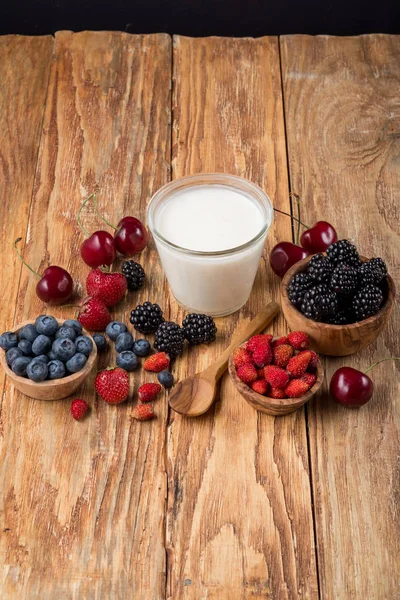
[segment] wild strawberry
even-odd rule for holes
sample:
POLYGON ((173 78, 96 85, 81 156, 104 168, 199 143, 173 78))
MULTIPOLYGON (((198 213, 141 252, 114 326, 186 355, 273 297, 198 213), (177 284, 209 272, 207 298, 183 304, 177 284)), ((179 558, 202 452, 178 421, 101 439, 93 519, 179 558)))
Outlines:
POLYGON ((294 356, 290 359, 288 363, 286 368, 288 373, 293 377, 299 377, 304 374, 307 369, 309 363, 311 358, 311 351, 305 350, 294 356))
POLYGON ((311 358, 308 367, 315 368, 318 366, 319 361, 319 357, 314 351, 310 350, 309 351, 311 354, 311 358))
POLYGON ((252 357, 249 351, 241 347, 239 347, 234 350, 233 355, 233 360, 234 364, 237 368, 245 364, 252 364, 252 357))
POLYGON ((112 319, 107 307, 102 301, 94 298, 88 298, 88 299, 81 308, 79 313, 78 320, 86 329, 96 331, 104 331, 106 327, 111 321, 112 319))
POLYGON ((316 375, 306 372, 301 378, 302 381, 306 382, 309 386, 310 389, 315 383, 316 381, 316 375))
POLYGON ((289 344, 287 336, 283 336, 272 342, 272 347, 275 348, 279 347, 281 345, 285 345, 289 344))
POLYGON ((75 420, 81 420, 85 415, 88 409, 88 405, 87 404, 84 400, 80 399, 76 399, 72 401, 71 406, 71 411, 72 415, 75 420))
POLYGON ((118 404, 124 401, 128 397, 129 391, 129 376, 126 371, 118 367, 114 368, 108 368, 98 373, 95 379, 94 385, 97 392, 103 399, 103 400, 109 404, 118 404))
POLYGON ((299 397, 303 395, 310 389, 307 383, 301 379, 292 379, 285 388, 286 395, 290 398, 295 398, 299 397))
POLYGON ((290 359, 293 355, 294 351, 292 347, 288 344, 284 344, 274 348, 273 353, 273 361, 274 365, 284 368, 286 367, 290 359))
POLYGON ((241 381, 245 382, 245 383, 249 384, 253 382, 257 379, 257 372, 254 366, 250 364, 245 364, 237 369, 237 375, 241 381))
POLYGON ((254 381, 251 385, 252 390, 262 395, 266 395, 269 386, 268 382, 264 379, 257 379, 259 380, 254 381))
POLYGON ((298 331, 294 331, 289 334, 288 337, 289 344, 294 348, 298 350, 301 350, 308 347, 309 343, 309 339, 308 335, 304 332, 298 331))
POLYGON ((170 359, 168 355, 164 352, 158 352, 148 357, 144 362, 143 367, 146 371, 157 372, 157 373, 167 369, 170 363, 170 359))
POLYGON ((106 273, 97 268, 89 272, 86 281, 86 288, 89 295, 102 301, 108 306, 112 306, 119 302, 123 297, 127 288, 127 281, 125 277, 122 273, 106 273))
POLYGON ((272 386, 267 396, 276 399, 286 399, 287 397, 286 393, 284 389, 277 388, 272 386))
POLYGON ((264 379, 264 368, 259 368, 261 369, 257 369, 257 375, 259 379, 264 379))
POLYGON ((281 389, 285 387, 289 380, 289 376, 284 369, 276 366, 269 365, 264 368, 264 376, 268 383, 270 383, 272 387, 280 388, 281 389))
POLYGON ((137 420, 143 421, 152 419, 155 415, 154 414, 154 409, 152 405, 148 404, 141 404, 136 406, 133 410, 131 414, 131 417, 137 420))
POLYGON ((266 344, 262 343, 258 345, 252 353, 252 358, 255 366, 259 368, 271 363, 272 359, 272 350, 269 343, 266 344))
POLYGON ((140 401, 144 402, 148 402, 153 401, 158 394, 161 390, 161 385, 157 383, 146 383, 140 386, 138 390, 138 394, 140 401))
POLYGON ((268 345, 270 344, 273 337, 272 335, 268 334, 257 334, 259 335, 252 336, 248 341, 246 345, 246 350, 247 350, 252 353, 255 349, 261 345, 268 345))

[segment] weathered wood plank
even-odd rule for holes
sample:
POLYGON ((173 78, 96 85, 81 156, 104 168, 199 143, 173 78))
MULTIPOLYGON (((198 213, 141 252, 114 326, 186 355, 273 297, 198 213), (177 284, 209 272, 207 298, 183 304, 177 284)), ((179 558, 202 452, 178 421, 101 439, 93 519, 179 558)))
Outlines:
MULTIPOLYGON (((304 221, 310 223, 318 219, 326 219, 335 225, 341 237, 347 237, 355 241, 363 255, 384 257, 396 282, 400 281, 399 251, 400 143, 400 36, 367 35, 356 38, 284 36, 281 43, 285 110, 291 182, 304 201, 304 221)), ((398 460, 400 413, 398 398, 398 366, 385 362, 372 373, 377 387, 372 401, 360 410, 350 411, 336 405, 329 399, 326 389, 310 407, 309 425, 321 590, 321 598, 336 600, 397 598, 399 593, 399 522, 397 514, 399 506, 399 477, 398 460)), ((357 356, 327 361, 327 381, 338 367, 344 364, 363 369, 379 358, 399 354, 398 335, 399 309, 396 308, 385 332, 375 343, 357 356)))
MULTIPOLYGON (((90 381, 81 394, 92 404, 92 414, 81 423, 74 422, 69 415, 69 401, 50 403, 31 401, 7 388, 3 410, 4 434, 1 447, 0 472, 4 497, 1 553, 3 598, 124 598, 159 599, 165 597, 165 544, 166 455, 165 432, 167 413, 165 400, 158 401, 158 418, 149 424, 130 420, 132 402, 114 408, 95 400, 90 381)), ((79 33, 61 32, 57 34, 25 255, 32 265, 42 268, 50 262, 67 267, 83 289, 88 269, 79 258, 79 248, 83 238, 75 223, 75 215, 82 199, 96 187, 100 190, 99 203, 110 221, 115 222, 124 214, 135 214, 142 218, 151 193, 169 179, 171 42, 168 35, 136 36, 120 33, 79 33)), ((146 263, 148 282, 141 296, 131 297, 114 311, 116 318, 127 317, 131 305, 161 286, 162 277, 151 243, 141 259, 146 263)), ((33 317, 46 308, 35 298, 34 279, 25 271, 22 277, 16 319, 33 317)), ((89 210, 86 225, 90 229, 100 228, 89 210)), ((52 314, 71 317, 72 309, 51 309, 52 314)))
MULTIPOLYGON (((220 400, 208 414, 196 419, 187 419, 175 414, 169 432, 169 481, 167 538, 169 579, 167 596, 174 599, 293 598, 317 598, 317 590, 304 412, 277 419, 257 413, 237 394, 227 375, 222 382, 220 400)), ((288 210, 289 205, 278 45, 276 38, 234 40, 219 38, 195 39, 176 37, 174 47, 173 138, 173 178, 193 173, 218 171, 242 175, 266 188, 275 206, 288 210)), ((268 252, 278 239, 291 239, 290 219, 278 217, 270 233, 252 296, 240 313, 217 321, 219 336, 217 343, 208 348, 191 349, 184 360, 178 361, 176 369, 179 379, 202 368, 210 363, 226 345, 239 321, 247 320, 272 298, 278 298, 278 282, 266 265, 268 252)), ((183 312, 171 301, 171 316, 178 321, 183 318, 183 312)), ((275 331, 284 331, 281 319, 275 326, 275 331)))

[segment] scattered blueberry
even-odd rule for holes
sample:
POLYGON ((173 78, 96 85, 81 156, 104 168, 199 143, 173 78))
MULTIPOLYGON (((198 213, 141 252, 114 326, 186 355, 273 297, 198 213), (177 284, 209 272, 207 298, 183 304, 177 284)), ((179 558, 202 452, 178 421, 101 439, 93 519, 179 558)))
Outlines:
POLYGON ((48 356, 49 355, 43 354, 36 357, 35 356, 36 360, 37 360, 41 361, 47 364, 48 364, 49 360, 50 360, 48 356))
POLYGON ((66 371, 65 368, 64 363, 59 360, 56 359, 49 362, 47 366, 48 368, 48 378, 52 380, 54 379, 58 379, 64 377, 66 371))
MULTIPOLYGON (((53 360, 57 360, 57 357, 55 353, 52 350, 47 353, 47 356, 50 361, 53 360)), ((38 358, 40 358, 39 356, 38 358)))
POLYGON ((0 347, 6 351, 13 347, 16 347, 18 344, 18 339, 16 334, 11 332, 4 332, 0 337, 0 347))
POLYGON ((41 334, 33 341, 32 346, 32 353, 35 355, 39 355, 47 353, 51 348, 51 340, 48 336, 41 334))
POLYGON ((139 363, 138 359, 136 355, 133 351, 124 351, 117 355, 116 362, 117 366, 129 372, 133 371, 137 368, 139 363))
POLYGON ((133 349, 134 353, 139 356, 144 357, 148 356, 151 350, 151 346, 147 339, 139 339, 134 342, 133 349))
POLYGON ((80 322, 74 319, 67 319, 63 324, 63 326, 71 327, 76 331, 77 335, 81 335, 82 331, 82 326, 80 322))
POLYGON ((114 322, 109 323, 106 328, 106 333, 111 340, 115 341, 120 334, 127 331, 127 329, 126 325, 121 322, 116 321, 112 321, 114 322))
POLYGON ((95 334, 92 336, 95 343, 99 352, 102 352, 106 350, 107 346, 107 342, 105 336, 101 334, 95 334))
POLYGON ((93 347, 93 343, 91 339, 87 336, 80 336, 78 337, 77 337, 75 342, 76 346, 76 351, 85 355, 85 356, 89 356, 92 351, 93 347))
POLYGON ((120 353, 124 351, 132 350, 133 344, 134 343, 133 336, 128 332, 124 332, 119 335, 116 340, 115 344, 115 348, 117 353, 120 353))
POLYGON ((165 370, 164 370, 159 373, 158 374, 158 380, 160 384, 167 388, 173 387, 174 383, 174 376, 169 371, 165 370))
POLYGON ((51 336, 55 334, 59 327, 57 320, 53 317, 49 315, 42 315, 36 318, 35 324, 38 334, 42 334, 47 336, 51 336))
POLYGON ((18 348, 20 348, 22 352, 25 356, 31 356, 32 354, 32 344, 29 340, 25 339, 21 339, 19 343, 18 344, 18 348))
POLYGON ((33 343, 33 342, 39 334, 35 326, 31 324, 28 324, 23 327, 19 333, 19 336, 21 339, 25 339, 33 343))
POLYGON ((21 349, 17 347, 13 347, 6 351, 6 362, 10 367, 15 359, 23 356, 23 353, 21 349))
POLYGON ((77 332, 74 328, 69 326, 63 325, 58 330, 55 335, 56 340, 57 339, 62 338, 67 338, 72 340, 73 341, 77 340, 76 339, 77 332))
POLYGON ((71 340, 67 338, 59 338, 54 341, 51 349, 55 354, 58 359, 66 361, 70 359, 74 355, 76 351, 76 347, 75 343, 71 340))
POLYGON ((36 359, 32 359, 29 363, 26 368, 26 372, 28 376, 32 381, 36 382, 40 382, 45 380, 48 374, 48 365, 43 362, 36 359))
POLYGON ((72 356, 66 363, 66 367, 69 372, 71 373, 75 373, 79 371, 86 365, 87 361, 87 357, 83 354, 79 352, 78 352, 72 356))
POLYGON ((27 373, 27 367, 31 362, 32 360, 33 359, 25 356, 23 356, 15 359, 12 364, 12 371, 18 376, 25 377, 27 373))

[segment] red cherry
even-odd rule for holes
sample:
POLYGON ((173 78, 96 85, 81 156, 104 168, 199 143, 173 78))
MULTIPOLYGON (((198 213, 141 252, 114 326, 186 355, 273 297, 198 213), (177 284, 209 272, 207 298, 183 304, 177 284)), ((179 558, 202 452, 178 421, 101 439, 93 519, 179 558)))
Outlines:
POLYGON ((356 369, 349 367, 342 367, 335 372, 330 383, 330 393, 336 402, 350 408, 357 408, 367 403, 371 398, 373 393, 374 387, 373 381, 364 373, 356 369))
POLYGON ((313 227, 303 232, 300 238, 301 246, 307 250, 311 254, 323 252, 333 243, 338 240, 337 232, 332 225, 325 221, 317 221, 313 227))
POLYGON ((148 240, 148 233, 145 227, 139 219, 129 216, 125 216, 118 224, 117 230, 114 236, 116 249, 124 256, 131 256, 140 252, 145 248, 148 240))
POLYGON ((116 257, 116 252, 113 235, 105 231, 101 230, 95 232, 81 244, 81 256, 85 263, 91 267, 96 268, 103 265, 111 265, 116 257))
POLYGON ((301 247, 290 242, 280 242, 274 246, 270 254, 270 263, 271 267, 276 274, 281 277, 287 272, 290 267, 299 261, 309 256, 309 252, 301 247))

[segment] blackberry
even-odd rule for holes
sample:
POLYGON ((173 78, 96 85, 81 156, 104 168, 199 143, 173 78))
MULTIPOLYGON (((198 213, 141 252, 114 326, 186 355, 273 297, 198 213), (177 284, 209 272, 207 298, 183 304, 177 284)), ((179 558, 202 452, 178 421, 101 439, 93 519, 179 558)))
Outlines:
POLYGON ((346 240, 339 240, 328 247, 327 251, 327 255, 333 264, 336 265, 339 263, 344 263, 350 266, 359 266, 361 262, 359 255, 356 248, 350 241, 346 240))
POLYGON ((135 309, 131 311, 130 321, 133 325, 134 329, 144 334, 153 333, 156 331, 160 324, 164 322, 163 312, 162 311, 158 304, 153 304, 147 301, 142 304, 144 305, 138 305, 135 309))
POLYGON ((360 266, 358 272, 360 282, 363 288, 367 285, 374 285, 379 284, 382 280, 387 274, 387 269, 385 264, 383 260, 379 258, 374 258, 369 261, 364 263, 360 266))
POLYGON ((307 290, 311 287, 312 282, 309 276, 305 273, 299 273, 293 276, 287 288, 288 296, 292 304, 297 307, 300 307, 303 301, 304 295, 307 290))
POLYGON ((339 263, 334 270, 330 282, 331 288, 336 292, 346 296, 353 295, 358 287, 358 283, 359 277, 357 268, 347 265, 343 263, 339 263))
POLYGON ((211 317, 204 314, 197 314, 193 313, 186 316, 183 322, 183 327, 186 338, 190 344, 194 345, 204 343, 209 343, 215 341, 217 329, 214 321, 211 317))
POLYGON ((329 258, 320 253, 313 256, 308 264, 307 273, 310 279, 316 282, 321 283, 328 281, 332 274, 334 267, 332 263, 329 258))
POLYGON ((351 316, 347 311, 343 310, 340 310, 332 316, 328 318, 326 322, 330 324, 339 325, 348 324, 352 322, 351 316))
POLYGON ((353 304, 352 308, 356 318, 358 321, 363 320, 377 313, 383 302, 384 298, 382 291, 378 287, 371 285, 367 285, 360 290, 355 296, 353 300, 353 304))
POLYGON ((122 269, 122 274, 126 277, 128 290, 133 291, 140 289, 143 285, 145 278, 145 272, 140 264, 132 260, 128 260, 123 262, 122 269))
POLYGON ((379 280, 380 281, 385 277, 387 276, 387 267, 385 262, 380 258, 372 258, 369 262, 369 264, 373 265, 376 270, 376 271, 381 273, 379 280))
POLYGON ((175 357, 183 352, 185 337, 184 330, 177 324, 173 322, 164 322, 159 325, 155 335, 154 347, 160 352, 167 352, 171 357, 175 357))
POLYGON ((301 307, 301 312, 308 318, 318 321, 325 321, 336 313, 338 308, 338 298, 336 293, 328 288, 324 284, 319 284, 306 292, 301 307))

